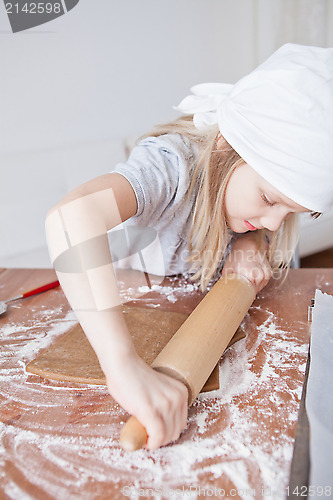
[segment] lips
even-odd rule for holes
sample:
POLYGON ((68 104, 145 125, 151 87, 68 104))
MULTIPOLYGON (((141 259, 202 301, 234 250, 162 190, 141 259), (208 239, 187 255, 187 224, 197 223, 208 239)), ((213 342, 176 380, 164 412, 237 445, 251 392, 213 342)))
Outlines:
POLYGON ((247 221, 245 219, 244 223, 245 221, 245 226, 246 226, 248 230, 253 231, 257 230, 258 229, 247 221))

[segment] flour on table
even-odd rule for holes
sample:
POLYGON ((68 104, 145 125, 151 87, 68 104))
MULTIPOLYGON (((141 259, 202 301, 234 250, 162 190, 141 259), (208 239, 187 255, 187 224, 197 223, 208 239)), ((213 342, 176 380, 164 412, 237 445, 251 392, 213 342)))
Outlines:
MULTIPOLYGON (((119 292, 121 299, 123 303, 145 295, 151 292, 157 292, 166 298, 170 303, 175 303, 181 295, 188 294, 195 292, 200 288, 196 283, 189 283, 179 279, 170 277, 169 278, 170 285, 160 285, 154 284, 149 287, 148 285, 142 285, 136 288, 134 287, 122 286, 125 284, 120 280, 118 280, 119 292)), ((147 298, 146 301, 150 307, 159 307, 159 304, 155 304, 147 298)))
MULTIPOLYGON (((53 381, 43 381, 26 373, 24 367, 36 354, 73 325, 75 318, 71 312, 61 319, 61 311, 44 310, 33 311, 33 319, 23 324, 7 324, 0 328, 0 342, 2 353, 2 366, 0 382, 1 404, 8 408, 8 420, 0 425, 2 444, 0 461, 10 460, 31 484, 35 484, 51 498, 90 500, 89 488, 94 485, 94 497, 98 498, 106 484, 118 485, 120 493, 112 498, 122 498, 121 489, 131 477, 131 498, 140 498, 140 489, 149 488, 175 490, 181 486, 187 491, 186 498, 197 498, 196 492, 189 489, 197 484, 203 489, 211 487, 222 475, 239 494, 234 498, 258 498, 262 488, 274 493, 259 497, 272 500, 283 498, 293 449, 293 436, 290 430, 296 419, 308 346, 293 339, 292 333, 284 330, 270 311, 261 311, 265 319, 255 333, 239 341, 227 350, 220 364, 220 389, 211 393, 201 394, 190 409, 187 428, 176 443, 149 453, 143 450, 134 453, 124 452, 119 445, 120 421, 125 421, 126 413, 114 403, 111 413, 101 403, 109 397, 104 386, 71 385, 53 381), (268 427, 278 418, 278 432, 272 437, 268 427), (98 421, 98 425, 88 425, 92 412, 98 421), (42 456, 44 460, 42 472, 38 466, 37 456, 42 456), (10 408, 18 408, 17 416, 10 414, 10 408), (255 360, 260 360, 260 370, 256 365, 255 360)), ((1 478, 8 499, 30 499, 10 475, 1 478)), ((161 287, 158 291, 176 299, 180 291, 161 287)), ((252 320, 248 314, 242 326, 246 332, 250 329, 252 320)))

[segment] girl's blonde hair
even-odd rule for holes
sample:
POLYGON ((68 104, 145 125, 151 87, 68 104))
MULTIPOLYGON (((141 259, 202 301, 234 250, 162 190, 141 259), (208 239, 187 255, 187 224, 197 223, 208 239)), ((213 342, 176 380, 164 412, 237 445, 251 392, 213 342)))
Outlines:
MULTIPOLYGON (((139 139, 150 136, 156 137, 164 134, 177 133, 187 137, 196 143, 199 149, 199 159, 190 169, 191 182, 188 194, 188 200, 194 192, 196 197, 192 222, 189 237, 189 255, 188 260, 191 265, 190 272, 193 273, 192 280, 199 282, 202 290, 206 289, 210 281, 218 272, 230 240, 229 231, 225 215, 224 203, 227 184, 234 170, 245 161, 240 156, 227 142, 220 134, 218 128, 205 132, 197 130, 193 123, 192 116, 186 116, 166 124, 157 126, 152 133, 147 134, 139 139)), ((277 231, 269 233, 269 242, 268 258, 273 271, 273 276, 279 277, 284 270, 289 268, 298 241, 298 218, 296 214, 291 214, 277 231)), ((266 230, 258 230, 258 245, 264 245, 267 234, 266 230)))

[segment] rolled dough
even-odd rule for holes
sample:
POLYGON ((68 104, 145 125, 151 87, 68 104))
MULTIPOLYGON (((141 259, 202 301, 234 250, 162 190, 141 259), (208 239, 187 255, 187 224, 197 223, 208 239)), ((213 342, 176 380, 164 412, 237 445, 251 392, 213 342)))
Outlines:
MULTIPOLYGON (((88 384, 106 384, 105 377, 101 369, 96 355, 79 324, 71 329, 52 345, 44 351, 26 366, 26 371, 48 379, 88 384)), ((124 306, 123 312, 138 355, 149 365, 160 352, 189 315, 180 313, 147 308, 124 306)), ((218 368, 217 366, 203 388, 205 392, 219 388, 218 368)), ((244 333, 238 329, 229 345, 244 337, 244 333)))

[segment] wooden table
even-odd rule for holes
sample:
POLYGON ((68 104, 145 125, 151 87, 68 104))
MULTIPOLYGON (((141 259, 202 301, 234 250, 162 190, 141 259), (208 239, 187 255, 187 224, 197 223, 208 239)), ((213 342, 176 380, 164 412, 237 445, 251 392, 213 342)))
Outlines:
MULTIPOLYGON (((285 499, 293 448, 294 438, 309 342, 308 308, 316 288, 333 295, 333 269, 291 270, 281 288, 274 279, 259 295, 242 324, 247 336, 226 352, 220 364, 221 388, 216 392, 200 396, 189 411, 188 426, 176 443, 150 453, 143 450, 133 453, 122 452, 118 443, 119 432, 128 415, 109 397, 105 387, 64 383, 45 380, 25 372, 25 365, 75 323, 75 319, 60 288, 12 304, 5 315, 0 318, 1 364, 0 392, 1 448, 0 499, 113 499, 129 497, 195 498, 202 496, 285 499)), ((201 299, 201 294, 185 280, 173 279, 138 299, 141 305, 189 312, 201 299)), ((0 269, 0 301, 55 278, 53 270, 0 269)))

